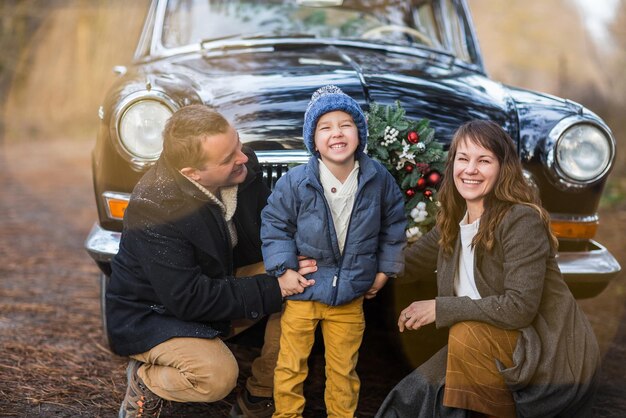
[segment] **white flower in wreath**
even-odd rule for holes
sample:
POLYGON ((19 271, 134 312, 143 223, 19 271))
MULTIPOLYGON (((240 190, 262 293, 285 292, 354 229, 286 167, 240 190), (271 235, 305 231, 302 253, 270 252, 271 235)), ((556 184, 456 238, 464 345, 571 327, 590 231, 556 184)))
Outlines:
POLYGON ((413 219, 415 223, 420 223, 424 221, 428 217, 428 213, 426 210, 426 204, 423 202, 419 202, 416 207, 411 210, 410 215, 413 219))
POLYGON ((412 164, 415 165, 415 154, 410 152, 409 153, 410 145, 411 144, 408 144, 404 141, 402 141, 403 149, 399 156, 398 157, 399 159, 396 165, 396 170, 400 170, 404 167, 407 162, 412 164))
POLYGON ((406 235, 408 242, 413 242, 415 241, 423 235, 418 227, 411 227, 406 230, 406 235))
POLYGON ((384 133, 384 140, 382 141, 382 145, 387 146, 395 142, 396 142, 399 132, 398 130, 390 126, 386 126, 384 133))
POLYGON ((409 152, 410 146, 411 145, 407 143, 403 140, 402 142, 403 150, 399 157, 400 157, 400 159, 404 158, 407 160, 413 161, 415 158, 415 154, 409 152))

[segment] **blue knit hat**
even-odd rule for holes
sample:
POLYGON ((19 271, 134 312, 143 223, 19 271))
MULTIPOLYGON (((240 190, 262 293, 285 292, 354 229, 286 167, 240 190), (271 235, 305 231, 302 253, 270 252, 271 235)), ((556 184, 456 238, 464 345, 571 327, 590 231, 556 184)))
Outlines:
POLYGON ((327 85, 320 88, 313 94, 305 112, 303 130, 303 139, 306 146, 311 154, 316 154, 314 139, 316 126, 320 117, 327 113, 334 111, 342 111, 351 115, 355 123, 358 130, 359 140, 359 145, 356 151, 357 154, 364 151, 367 141, 367 125, 365 117, 358 103, 339 88, 333 85, 327 85))

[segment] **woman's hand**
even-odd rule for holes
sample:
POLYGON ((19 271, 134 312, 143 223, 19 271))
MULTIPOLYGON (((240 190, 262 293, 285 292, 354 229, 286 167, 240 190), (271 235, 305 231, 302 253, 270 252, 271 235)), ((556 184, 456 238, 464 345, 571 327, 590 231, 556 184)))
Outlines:
POLYGON ((416 330, 435 321, 436 317, 436 300, 432 299, 431 300, 417 301, 411 303, 408 307, 401 311, 398 321, 398 326, 401 333, 406 329, 412 330, 416 330))

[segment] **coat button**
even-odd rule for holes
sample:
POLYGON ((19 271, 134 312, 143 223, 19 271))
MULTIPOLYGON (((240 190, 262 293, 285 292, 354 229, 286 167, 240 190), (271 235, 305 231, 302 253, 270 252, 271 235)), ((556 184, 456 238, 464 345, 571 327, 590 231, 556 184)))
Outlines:
POLYGON ((332 187, 331 190, 332 193, 336 193, 337 189, 334 187, 332 187))
POLYGON ((253 310, 250 314, 252 319, 254 319, 258 318, 259 315, 258 312, 254 311, 253 310))

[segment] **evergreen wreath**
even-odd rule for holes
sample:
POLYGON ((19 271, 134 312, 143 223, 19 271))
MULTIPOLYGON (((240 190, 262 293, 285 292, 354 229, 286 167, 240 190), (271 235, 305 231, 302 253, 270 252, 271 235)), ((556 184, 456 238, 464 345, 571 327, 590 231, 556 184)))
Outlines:
POLYGON ((406 233, 409 244, 434 227, 438 210, 437 187, 440 183, 445 164, 447 154, 440 143, 435 140, 435 130, 430 127, 428 119, 416 120, 406 119, 406 112, 397 100, 394 106, 382 106, 374 102, 370 104, 370 110, 367 115, 369 136, 368 140, 367 153, 386 167, 395 179, 403 194, 405 201, 405 212, 408 222, 406 233))

